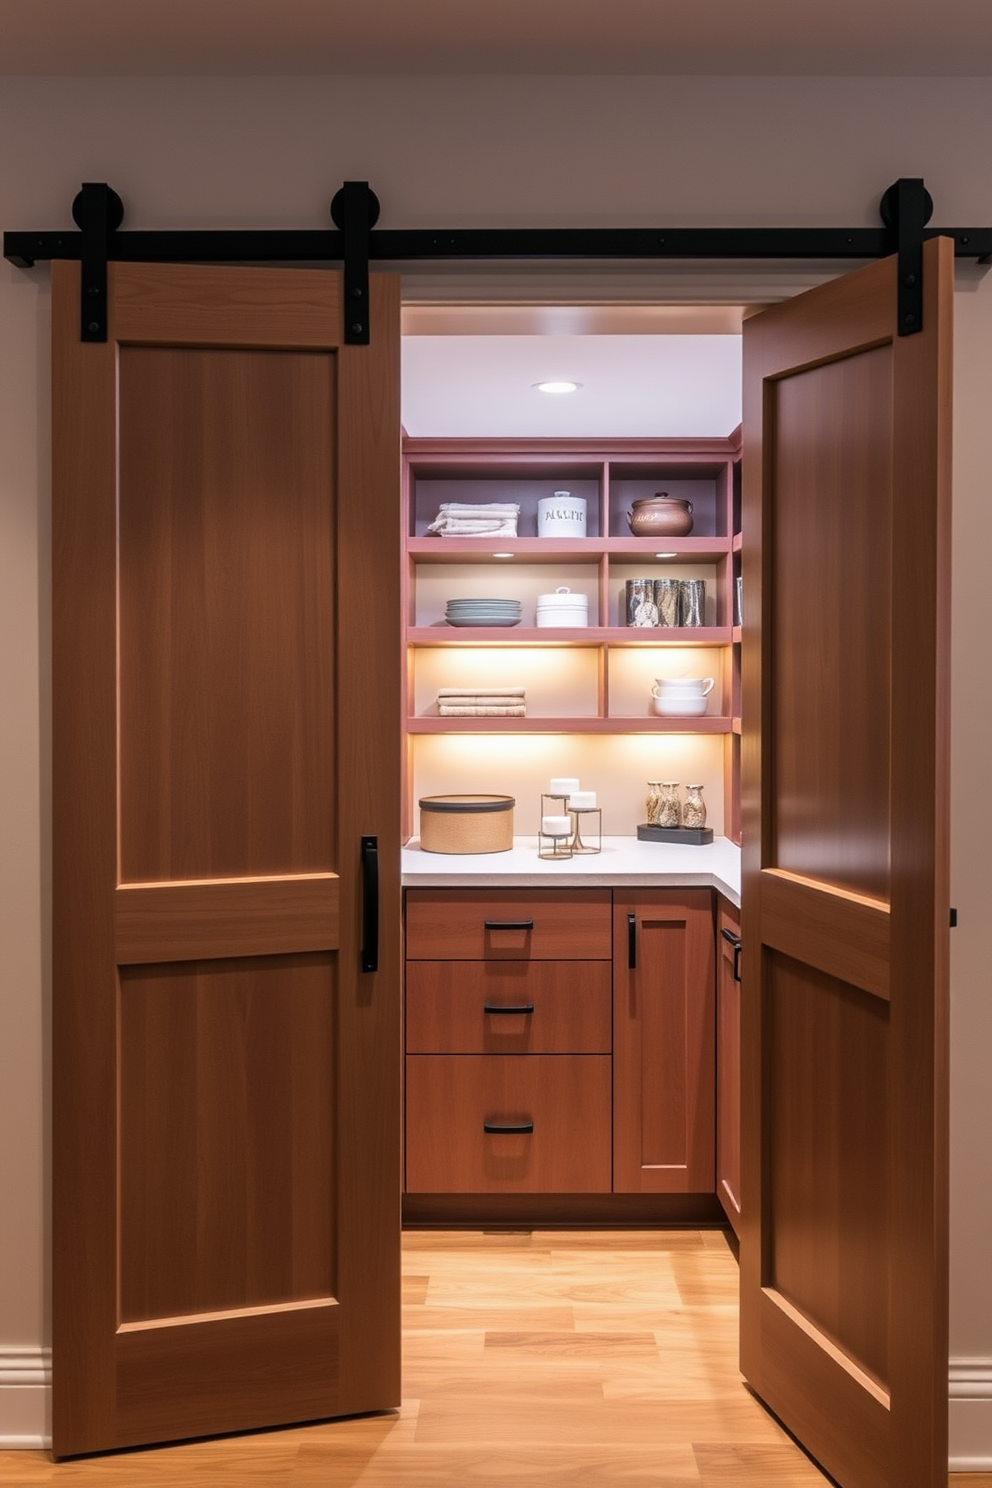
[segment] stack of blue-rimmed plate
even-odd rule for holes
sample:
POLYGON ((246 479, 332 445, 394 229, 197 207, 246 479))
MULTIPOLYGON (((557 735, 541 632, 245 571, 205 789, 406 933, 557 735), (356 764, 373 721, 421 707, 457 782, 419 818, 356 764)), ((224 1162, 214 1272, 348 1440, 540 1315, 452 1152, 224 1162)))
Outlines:
POLYGON ((463 598, 449 600, 446 605, 446 621, 452 626, 476 626, 489 627, 518 625, 521 619, 521 602, 513 599, 487 598, 463 598))

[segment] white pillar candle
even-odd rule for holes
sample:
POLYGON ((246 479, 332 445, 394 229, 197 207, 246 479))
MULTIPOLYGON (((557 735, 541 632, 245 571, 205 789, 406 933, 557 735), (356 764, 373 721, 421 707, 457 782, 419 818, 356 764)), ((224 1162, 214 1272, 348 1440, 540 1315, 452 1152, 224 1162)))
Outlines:
POLYGON ((575 790, 568 796, 568 805, 571 810, 586 810, 596 808, 597 804, 596 791, 583 791, 575 790))
POLYGON ((580 783, 578 778, 563 777, 550 779, 550 794, 559 797, 566 797, 579 789, 580 783))
POLYGON ((542 818, 542 831, 544 835, 552 837, 562 837, 570 835, 571 829, 571 822, 569 816, 547 815, 542 818))

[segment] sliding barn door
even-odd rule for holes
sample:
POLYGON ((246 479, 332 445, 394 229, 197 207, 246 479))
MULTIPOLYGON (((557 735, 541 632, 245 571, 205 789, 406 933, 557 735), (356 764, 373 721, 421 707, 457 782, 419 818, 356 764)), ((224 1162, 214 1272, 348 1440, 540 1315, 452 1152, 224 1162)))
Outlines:
POLYGON ((925 248, 923 333, 898 337, 896 262, 882 261, 770 310, 745 324, 744 576, 743 1189, 741 1361, 752 1387, 844 1488, 934 1488, 947 1483, 947 1123, 949 466, 953 244, 935 239, 925 248))
POLYGON ((53 1440, 57 1456, 397 1406, 399 1398, 399 743, 399 281, 373 277, 371 347, 343 347, 340 275, 317 271, 110 265, 110 335, 106 346, 79 342, 79 265, 54 264, 54 1159, 53 1440))

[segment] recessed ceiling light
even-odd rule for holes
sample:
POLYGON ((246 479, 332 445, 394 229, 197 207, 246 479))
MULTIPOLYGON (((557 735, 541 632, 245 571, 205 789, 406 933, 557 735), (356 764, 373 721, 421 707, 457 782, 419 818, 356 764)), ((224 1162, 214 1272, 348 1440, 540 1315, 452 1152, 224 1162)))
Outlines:
POLYGON ((493 552, 490 556, 494 559, 512 559, 514 555, 512 552, 493 552))
POLYGON ((560 381, 546 381, 531 385, 536 389, 545 393, 554 394, 561 394, 575 392, 583 385, 572 381, 558 380, 560 381))
POLYGON ((676 557, 679 555, 674 552, 657 552, 654 556, 658 559, 671 559, 676 557))

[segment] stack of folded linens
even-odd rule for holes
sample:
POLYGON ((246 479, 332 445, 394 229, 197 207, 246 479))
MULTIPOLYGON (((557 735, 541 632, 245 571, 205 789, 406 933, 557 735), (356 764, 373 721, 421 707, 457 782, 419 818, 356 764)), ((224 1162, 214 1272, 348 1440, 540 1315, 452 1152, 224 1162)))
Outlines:
POLYGON ((441 503, 438 517, 427 527, 427 533, 450 537, 516 537, 520 506, 515 503, 452 503, 441 503))
POLYGON ((499 688, 443 688, 438 690, 437 700, 439 716, 446 717, 526 717, 525 689, 521 687, 499 688))

